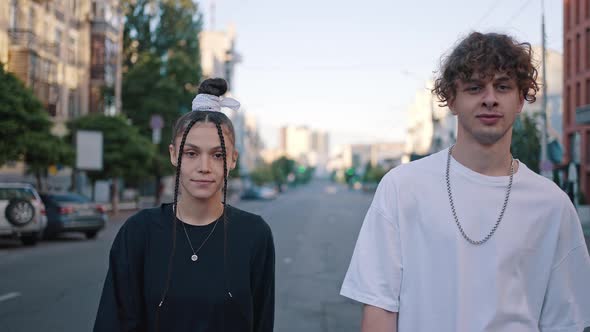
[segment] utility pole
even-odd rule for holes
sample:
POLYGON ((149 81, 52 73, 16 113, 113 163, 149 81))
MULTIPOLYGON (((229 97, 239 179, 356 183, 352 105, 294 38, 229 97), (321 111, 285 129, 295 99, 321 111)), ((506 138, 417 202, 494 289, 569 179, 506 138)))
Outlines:
POLYGON ((211 25, 209 29, 212 31, 216 30, 215 29, 215 15, 216 7, 215 0, 210 0, 210 25, 211 25))
POLYGON ((540 170, 542 175, 548 178, 552 179, 552 172, 553 166, 548 157, 548 127, 547 104, 547 90, 546 67, 546 40, 545 25, 544 4, 544 0, 541 0, 541 15, 542 13, 541 22, 542 44, 542 105, 541 110, 542 124, 541 147, 541 155, 540 170))

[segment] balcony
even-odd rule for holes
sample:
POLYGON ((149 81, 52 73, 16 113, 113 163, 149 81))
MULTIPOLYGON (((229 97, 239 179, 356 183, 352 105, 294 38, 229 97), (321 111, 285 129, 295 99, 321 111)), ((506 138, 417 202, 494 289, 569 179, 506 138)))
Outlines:
POLYGON ((24 47, 31 50, 38 52, 40 51, 49 53, 59 57, 59 46, 55 43, 49 43, 44 41, 31 31, 29 30, 12 29, 8 31, 11 45, 20 46, 24 47))

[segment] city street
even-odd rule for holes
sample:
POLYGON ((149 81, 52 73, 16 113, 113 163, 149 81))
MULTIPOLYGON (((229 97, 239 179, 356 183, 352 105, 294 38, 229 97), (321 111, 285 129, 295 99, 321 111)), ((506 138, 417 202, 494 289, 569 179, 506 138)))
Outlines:
MULTIPOLYGON (((285 332, 307 331, 312 332, 336 332, 359 331, 361 306, 338 295, 339 289, 348 264, 362 219, 370 203, 372 195, 325 182, 317 182, 287 192, 273 201, 242 201, 235 205, 241 208, 262 215, 272 227, 276 248, 276 331, 285 332)), ((48 331, 70 332, 91 331, 107 266, 107 256, 112 241, 119 227, 130 212, 124 212, 118 217, 112 219, 106 231, 100 234, 97 240, 87 241, 81 236, 71 235, 30 248, 22 247, 18 241, 0 241, 0 323, 2 332, 48 331)))
MULTIPOLYGON (((289 191, 273 201, 243 201, 235 205, 241 208, 262 215, 272 227, 276 248, 276 331, 318 331, 359 331, 360 306, 338 295, 340 285, 348 264, 362 219, 370 203, 372 195, 355 191, 348 191, 345 187, 324 182, 318 182, 289 191)), ((114 236, 128 213, 123 213, 117 218, 112 218, 107 230, 100 234, 97 240, 87 241, 82 236, 70 235, 54 241, 44 242, 33 248, 22 247, 18 241, 0 241, 0 323, 2 332, 47 331, 72 332, 91 331, 107 266, 107 255, 114 236)))

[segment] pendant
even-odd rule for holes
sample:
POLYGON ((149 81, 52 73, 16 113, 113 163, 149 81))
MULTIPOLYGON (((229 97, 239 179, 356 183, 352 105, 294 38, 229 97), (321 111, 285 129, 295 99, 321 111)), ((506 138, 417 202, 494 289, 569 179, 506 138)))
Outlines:
POLYGON ((193 261, 197 261, 198 260, 198 256, 195 254, 194 253, 191 257, 192 262, 193 261))

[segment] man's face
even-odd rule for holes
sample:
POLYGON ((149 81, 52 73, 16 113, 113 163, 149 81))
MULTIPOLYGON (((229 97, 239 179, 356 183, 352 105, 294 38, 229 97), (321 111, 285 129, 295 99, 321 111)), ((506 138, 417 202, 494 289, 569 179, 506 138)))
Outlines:
POLYGON ((491 78, 481 79, 479 74, 474 74, 468 81, 456 80, 456 96, 448 103, 452 113, 458 116, 459 133, 465 139, 472 140, 483 145, 492 145, 507 135, 511 135, 511 130, 517 114, 521 112, 524 103, 524 99, 515 80, 504 73, 497 73, 491 78))
MULTIPOLYGON (((184 147, 181 167, 180 182, 182 188, 182 192, 200 200, 208 200, 212 198, 220 191, 223 186, 224 175, 223 156, 218 133, 216 126, 212 123, 205 123, 199 122, 192 127, 187 136, 184 147)), ((235 169, 237 158, 237 154, 228 136, 224 132, 224 139, 227 151, 227 170, 235 169)), ((172 164, 176 167, 181 140, 181 136, 175 139, 175 144, 169 146, 170 156, 172 164)))

